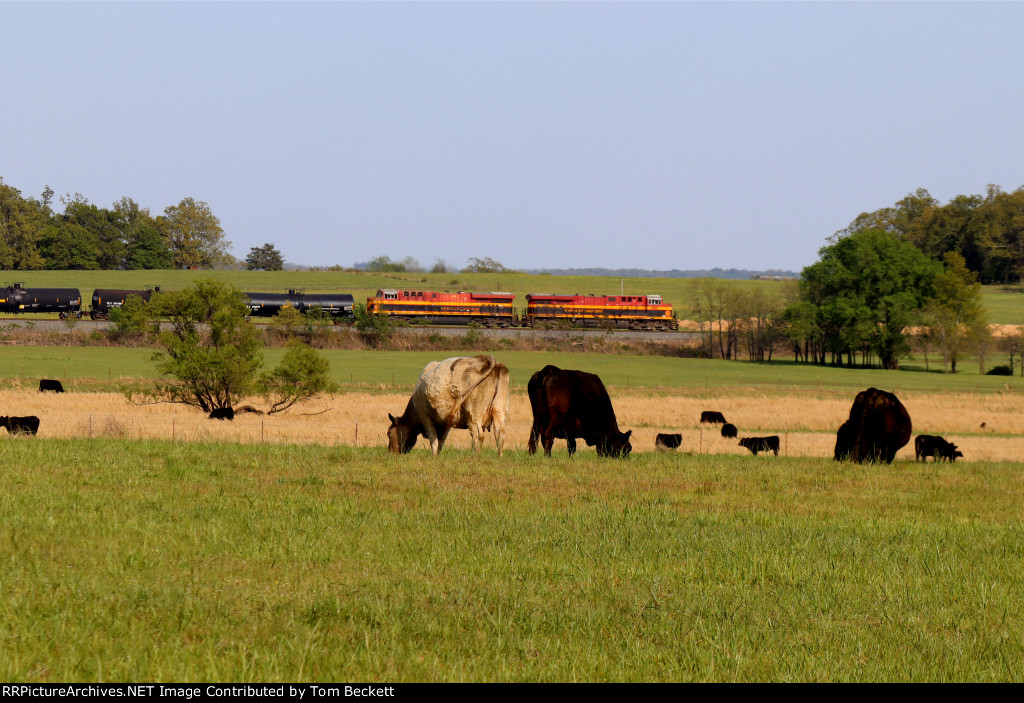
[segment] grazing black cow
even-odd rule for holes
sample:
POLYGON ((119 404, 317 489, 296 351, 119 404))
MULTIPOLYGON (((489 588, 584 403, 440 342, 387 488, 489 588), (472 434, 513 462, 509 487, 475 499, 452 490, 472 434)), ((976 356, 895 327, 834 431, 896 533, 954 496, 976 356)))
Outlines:
POLYGON ((674 450, 680 446, 682 437, 680 433, 672 434, 663 434, 659 433, 656 437, 655 446, 658 451, 667 451, 674 450))
POLYGON ((20 417, 16 416, 0 416, 0 427, 6 428, 11 435, 23 434, 36 435, 40 424, 40 419, 36 416, 24 416, 20 417))
POLYGON ((944 459, 953 463, 957 457, 963 457, 962 452, 958 450, 957 445, 949 442, 940 436, 926 435, 918 435, 915 439, 915 458, 920 461, 924 461, 930 456, 936 461, 944 459))
POLYGON ((725 424, 726 422, 723 413, 716 411, 702 411, 700 419, 700 423, 715 424, 725 424))
POLYGON ((229 407, 224 408, 214 408, 209 414, 209 419, 228 420, 233 420, 235 414, 233 408, 229 407))
POLYGON ((750 450, 752 454, 757 455, 759 451, 773 451, 776 456, 779 454, 780 441, 778 436, 768 436, 766 437, 746 437, 739 440, 740 445, 750 450))
POLYGON ((738 431, 735 425, 730 423, 725 423, 721 429, 721 436, 724 438, 736 438, 738 435, 738 431))
POLYGON ((550 455, 554 438, 566 438, 569 456, 576 452, 576 439, 581 438, 590 446, 595 446, 599 456, 627 457, 632 448, 629 439, 632 431, 619 432, 614 411, 605 386, 597 375, 577 370, 565 370, 549 365, 533 375, 527 385, 534 418, 528 444, 529 454, 535 453, 538 441, 542 444, 546 455, 550 455))
POLYGON ((834 454, 835 461, 847 460, 857 462, 892 462, 898 450, 909 442, 912 431, 911 418, 905 408, 895 395, 872 387, 857 394, 848 419, 838 430, 834 454))
POLYGON ((59 393, 65 392, 61 382, 62 381, 50 379, 41 379, 39 383, 39 392, 48 391, 53 391, 59 393))

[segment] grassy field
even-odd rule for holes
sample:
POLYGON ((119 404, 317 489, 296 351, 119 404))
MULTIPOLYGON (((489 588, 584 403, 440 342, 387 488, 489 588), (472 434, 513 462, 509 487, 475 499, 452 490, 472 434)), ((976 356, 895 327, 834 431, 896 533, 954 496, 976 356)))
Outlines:
MULTIPOLYGON (((773 392, 779 390, 861 389, 874 386, 890 391, 1001 392, 1024 392, 1024 380, 1020 376, 1006 377, 979 375, 976 363, 963 362, 957 375, 925 372, 920 362, 908 361, 900 371, 837 368, 795 364, 787 360, 764 364, 717 360, 610 354, 586 354, 567 352, 529 352, 487 349, 445 352, 414 352, 351 350, 320 350, 321 354, 330 361, 333 379, 347 388, 410 389, 427 362, 448 356, 491 353, 512 372, 513 387, 525 388, 530 376, 548 364, 598 373, 608 387, 626 389, 641 387, 653 391, 686 388, 690 393, 733 388, 773 392)), ((78 390, 111 390, 125 379, 154 377, 151 348, 14 346, 0 346, 0 382, 23 380, 29 384, 42 376, 65 379, 78 390)), ((269 368, 279 362, 283 349, 265 349, 265 363, 269 368)))
POLYGON ((438 353, 326 351, 343 393, 309 403, 288 415, 215 422, 182 407, 129 405, 115 389, 125 381, 152 376, 149 349, 0 346, 0 413, 42 416, 39 437, 0 439, 0 681, 1018 681, 1024 678, 1024 471, 1024 384, 1020 378, 897 372, 580 353, 496 352, 513 371, 514 389, 506 456, 498 458, 489 437, 479 457, 467 451, 467 432, 455 432, 445 453, 434 459, 421 443, 409 456, 391 457, 384 449, 387 412, 400 412, 423 365, 438 353), (570 461, 560 440, 551 458, 525 454, 531 411, 523 389, 530 374, 548 363, 598 372, 607 383, 622 427, 633 429, 634 454, 626 461, 601 460, 587 447, 570 461), (919 431, 945 435, 962 446, 966 460, 950 464, 917 463, 906 448, 891 467, 836 464, 829 459, 836 431, 856 391, 871 385, 898 392, 919 431), (718 408, 746 434, 783 434, 783 456, 754 456, 695 422, 702 408, 718 408), (655 433, 683 431, 683 452, 653 452, 655 433), (62 377, 69 392, 58 396, 34 391, 39 376, 62 377))
POLYGON ((854 466, 818 459, 646 454, 623 461, 497 454, 388 457, 382 449, 141 441, 0 440, 0 467, 6 488, 0 499, 0 679, 7 681, 882 681, 1020 681, 1024 670, 1023 478, 1018 464, 854 466))

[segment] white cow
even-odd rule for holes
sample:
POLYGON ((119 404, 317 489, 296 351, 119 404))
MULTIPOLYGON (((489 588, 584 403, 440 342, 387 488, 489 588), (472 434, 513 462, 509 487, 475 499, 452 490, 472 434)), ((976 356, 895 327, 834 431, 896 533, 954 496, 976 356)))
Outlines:
POLYGON ((493 431, 499 455, 502 454, 505 422, 510 406, 510 386, 508 369, 487 354, 473 357, 456 357, 429 363, 420 375, 412 395, 402 416, 397 418, 390 414, 391 425, 388 430, 389 451, 393 453, 408 453, 413 447, 421 433, 428 438, 434 456, 440 452, 451 429, 469 429, 474 450, 478 452, 483 442, 482 432, 487 429, 493 431))

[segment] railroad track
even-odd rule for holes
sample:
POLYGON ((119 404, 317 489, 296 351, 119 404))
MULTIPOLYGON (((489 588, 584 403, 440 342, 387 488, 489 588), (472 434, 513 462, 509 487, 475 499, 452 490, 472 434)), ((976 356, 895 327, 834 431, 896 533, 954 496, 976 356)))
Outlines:
MULTIPOLYGON (((687 342, 697 338, 699 334, 689 332, 586 329, 582 328, 562 329, 518 328, 472 328, 461 326, 410 325, 396 328, 400 333, 424 335, 436 334, 448 337, 461 337, 471 332, 485 338, 506 339, 529 338, 547 338, 551 339, 568 338, 585 339, 644 340, 664 342, 687 342)), ((0 318, 0 333, 11 334, 33 331, 68 333, 76 329, 103 330, 114 326, 110 320, 92 320, 87 317, 74 321, 51 318, 31 318, 9 316, 0 318)), ((331 332, 350 329, 344 325, 329 326, 325 328, 331 332)))

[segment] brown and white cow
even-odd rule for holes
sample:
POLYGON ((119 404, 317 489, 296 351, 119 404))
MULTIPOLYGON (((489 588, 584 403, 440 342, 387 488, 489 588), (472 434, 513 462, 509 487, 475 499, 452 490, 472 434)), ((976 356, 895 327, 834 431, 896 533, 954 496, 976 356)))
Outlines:
POLYGON ((451 429, 469 429, 473 448, 477 452, 483 444, 482 432, 487 429, 493 432, 499 455, 502 455, 505 422, 510 406, 510 382, 508 369, 488 355, 479 355, 474 357, 456 357, 428 363, 419 378, 404 413, 399 418, 389 414, 391 425, 387 431, 389 451, 393 453, 407 453, 413 448, 420 433, 427 438, 434 456, 441 451, 451 429))

